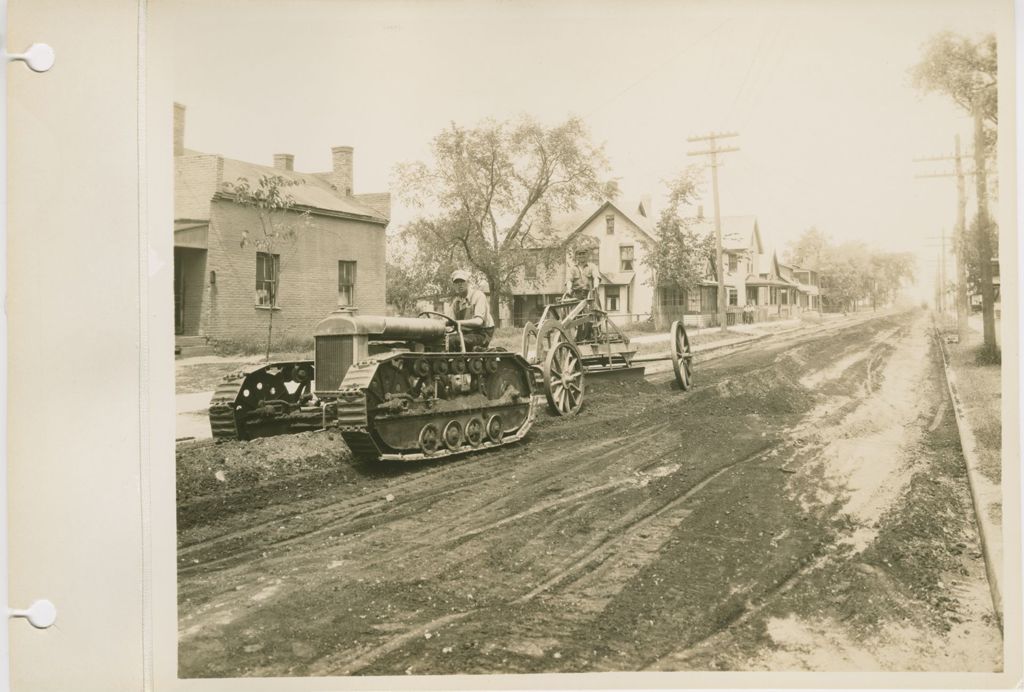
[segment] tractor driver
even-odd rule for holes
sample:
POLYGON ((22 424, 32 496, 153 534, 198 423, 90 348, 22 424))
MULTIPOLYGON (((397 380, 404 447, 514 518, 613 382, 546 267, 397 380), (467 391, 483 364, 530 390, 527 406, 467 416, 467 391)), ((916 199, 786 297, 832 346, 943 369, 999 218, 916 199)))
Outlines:
POLYGON ((487 297, 478 289, 469 286, 469 273, 463 270, 457 270, 452 273, 451 277, 455 298, 452 305, 452 316, 462 328, 465 346, 468 351, 480 351, 486 349, 493 335, 494 325, 487 297))
POLYGON ((597 266, 589 261, 590 250, 584 248, 576 248, 574 255, 574 263, 568 268, 564 298, 585 299, 590 296, 592 291, 596 290, 600 282, 600 277, 597 266))

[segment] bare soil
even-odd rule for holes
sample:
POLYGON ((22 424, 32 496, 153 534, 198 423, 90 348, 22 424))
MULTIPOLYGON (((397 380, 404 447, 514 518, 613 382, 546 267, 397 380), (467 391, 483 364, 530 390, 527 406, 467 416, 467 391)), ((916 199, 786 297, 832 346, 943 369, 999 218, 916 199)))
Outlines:
POLYGON ((694 390, 674 390, 664 368, 650 367, 647 381, 593 391, 579 417, 564 420, 542 413, 526 441, 502 450, 420 465, 355 464, 335 435, 315 433, 243 443, 185 445, 178 449, 178 494, 179 674, 184 677, 518 673, 660 670, 1000 670, 1002 643, 991 610, 961 457, 938 358, 922 315, 913 313, 772 339, 698 365, 694 390))

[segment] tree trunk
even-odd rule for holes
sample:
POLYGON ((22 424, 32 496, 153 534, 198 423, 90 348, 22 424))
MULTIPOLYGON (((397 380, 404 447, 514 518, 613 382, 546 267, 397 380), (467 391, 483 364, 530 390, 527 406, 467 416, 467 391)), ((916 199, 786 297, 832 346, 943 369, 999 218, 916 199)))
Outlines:
POLYGON ((500 326, 500 290, 501 286, 497 277, 487 276, 489 291, 489 300, 491 317, 496 327, 500 326))
POLYGON ((978 208, 976 230, 977 235, 976 239, 980 268, 981 293, 982 299, 984 347, 989 350, 995 350, 997 346, 996 342, 994 318, 994 294, 992 282, 992 260, 994 259, 989 236, 989 222, 987 204, 987 185, 985 147, 981 106, 975 103, 974 114, 974 141, 975 173, 978 208))

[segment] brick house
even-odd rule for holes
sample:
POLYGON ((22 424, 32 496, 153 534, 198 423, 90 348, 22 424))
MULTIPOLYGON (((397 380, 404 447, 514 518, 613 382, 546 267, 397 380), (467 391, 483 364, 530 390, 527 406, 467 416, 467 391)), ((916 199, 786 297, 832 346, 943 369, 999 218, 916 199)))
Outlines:
POLYGON ((654 222, 650 213, 650 200, 646 197, 633 203, 607 200, 597 206, 558 216, 553 219, 554 242, 566 250, 565 260, 541 276, 535 267, 528 267, 512 285, 511 324, 520 327, 527 321, 537 321, 545 304, 557 301, 562 294, 573 247, 583 243, 591 248, 591 261, 597 265, 602 277, 597 298, 614 323, 621 324, 648 319, 651 315, 654 291, 651 283, 652 271, 643 261, 654 246, 654 222))
POLYGON ((292 155, 275 154, 273 167, 249 163, 184 148, 185 107, 175 103, 174 126, 175 195, 174 254, 175 329, 179 344, 225 340, 258 341, 266 338, 267 311, 274 310, 274 338, 306 338, 318 321, 341 305, 355 307, 362 313, 385 314, 385 231, 390 213, 390 194, 353 194, 353 148, 344 146, 332 148, 332 170, 324 173, 294 172, 292 155), (309 212, 311 222, 295 239, 268 255, 243 242, 243 233, 260 234, 257 211, 238 204, 223 186, 244 177, 254 186, 262 175, 278 175, 298 183, 286 190, 293 198, 296 211, 309 212))

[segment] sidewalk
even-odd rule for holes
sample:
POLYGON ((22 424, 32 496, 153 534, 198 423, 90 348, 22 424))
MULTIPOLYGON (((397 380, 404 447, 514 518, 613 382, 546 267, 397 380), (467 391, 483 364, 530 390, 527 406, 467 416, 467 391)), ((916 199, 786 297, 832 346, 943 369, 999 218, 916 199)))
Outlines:
MULTIPOLYGON (((776 332, 798 327, 805 323, 799 319, 734 325, 727 328, 731 332, 750 335, 758 335, 776 332)), ((670 336, 667 331, 629 337, 630 343, 642 344, 647 343, 656 343, 669 340, 670 336)), ((717 326, 701 328, 687 328, 688 335, 693 336, 718 333, 721 329, 717 326)))
MULTIPOLYGON (((995 608, 1002 621, 1002 589, 1001 578, 1003 566, 1002 495, 1002 443, 1001 368, 997 366, 980 366, 975 363, 975 353, 982 342, 981 315, 973 315, 969 317, 966 343, 944 345, 941 341, 946 376, 967 469, 968 480, 995 608)), ((1000 326, 997 322, 997 339, 1000 326)))

